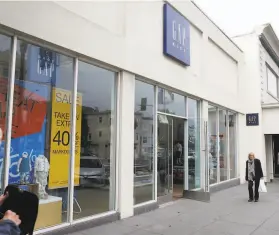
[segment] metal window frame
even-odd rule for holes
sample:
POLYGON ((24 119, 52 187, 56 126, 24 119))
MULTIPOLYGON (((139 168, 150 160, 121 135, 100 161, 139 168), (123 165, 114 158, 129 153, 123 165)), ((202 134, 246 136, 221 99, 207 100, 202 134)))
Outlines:
POLYGON ((216 107, 216 148, 217 152, 216 150, 217 164, 217 183, 218 183, 222 182, 220 180, 220 142, 219 129, 220 131, 219 126, 219 114, 220 108, 218 107, 216 107))
POLYGON ((158 184, 157 186, 158 181, 157 176, 158 172, 157 171, 157 161, 158 163, 157 154, 157 144, 158 132, 157 127, 158 129, 158 123, 157 119, 158 119, 157 113, 158 103, 158 87, 156 86, 154 86, 154 97, 153 116, 153 155, 153 167, 154 176, 153 199, 154 200, 157 202, 157 190, 158 184))
POLYGON ((12 48, 10 60, 9 82, 7 95, 8 99, 8 104, 6 108, 6 124, 5 131, 4 129, 6 139, 4 149, 4 156, 3 160, 4 168, 1 169, 5 172, 0 173, 4 175, 3 186, 3 190, 8 184, 9 178, 10 156, 11 143, 12 121, 13 110, 14 96, 14 92, 15 72, 16 62, 17 40, 17 36, 13 36, 11 42, 11 48, 12 48))
POLYGON ((235 116, 235 145, 234 143, 235 151, 235 178, 239 178, 240 176, 239 155, 239 137, 238 139, 240 131, 239 130, 239 120, 240 114, 236 113, 234 114, 235 116))
POLYGON ((73 223, 73 218, 74 192, 74 188, 75 168, 75 151, 76 131, 76 113, 77 107, 76 109, 77 101, 77 96, 78 76, 78 58, 74 58, 73 75, 73 83, 72 94, 71 115, 71 129, 70 127, 71 137, 70 152, 69 163, 70 169, 68 181, 68 206, 67 204, 68 210, 67 216, 68 218, 68 222, 73 223))
POLYGON ((189 190, 189 170, 188 153, 189 135, 188 124, 189 112, 188 107, 189 109, 188 101, 188 97, 185 97, 184 99, 186 115, 186 119, 184 119, 184 190, 189 190))
POLYGON ((225 151, 226 149, 227 166, 226 165, 227 169, 227 180, 230 180, 230 146, 229 142, 230 144, 229 125, 230 125, 229 112, 230 111, 226 110, 226 116, 225 120, 226 124, 226 146, 225 151))

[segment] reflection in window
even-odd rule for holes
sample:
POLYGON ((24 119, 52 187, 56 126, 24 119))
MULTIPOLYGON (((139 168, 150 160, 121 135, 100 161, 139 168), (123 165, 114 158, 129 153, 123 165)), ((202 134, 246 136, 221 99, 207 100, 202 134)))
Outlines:
POLYGON ((209 105, 208 108, 208 142, 209 160, 209 178, 210 184, 218 183, 217 182, 217 169, 218 165, 217 156, 217 149, 218 151, 217 144, 217 120, 216 116, 217 108, 209 105))
POLYGON ((11 50, 11 38, 3 35, 0 35, 0 187, 2 190, 4 169, 3 170, 4 163, 3 159, 4 155, 4 145, 3 141, 5 141, 5 137, 4 134, 5 130, 6 114, 6 110, 8 102, 7 98, 8 82, 9 71, 10 63, 9 65, 11 50))
MULTIPOLYGON (((13 109, 11 149, 13 150, 10 165, 9 183, 18 185, 37 194, 40 200, 40 205, 38 221, 43 221, 36 225, 36 229, 52 226, 59 224, 67 220, 68 181, 69 173, 69 162, 71 114, 71 99, 73 79, 73 59, 41 47, 35 46, 22 41, 18 41, 16 56, 16 72, 14 94, 14 105, 13 109)), ((78 183, 78 178, 76 177, 74 182, 78 183)), ((78 153, 75 159, 79 159, 78 153)))
POLYGON ((186 112, 185 97, 172 92, 168 90, 166 90, 162 88, 158 88, 158 111, 175 115, 184 117, 186 116, 186 112))
POLYGON ((134 113, 135 119, 135 128, 134 147, 134 204, 137 204, 152 200, 153 199, 154 185, 153 161, 154 157, 153 144, 153 134, 154 92, 154 86, 138 81, 136 81, 135 90, 135 109, 134 113))
POLYGON ((219 156, 220 174, 220 181, 224 181, 227 180, 227 157, 227 150, 226 152, 227 146, 227 133, 226 128, 226 111, 224 110, 219 110, 219 156))
POLYGON ((188 163, 189 185, 189 189, 192 190, 190 189, 200 188, 200 137, 199 112, 198 102, 199 101, 188 98, 188 103, 187 101, 188 107, 188 163))
POLYGON ((230 177, 231 179, 236 178, 236 114, 229 112, 229 151, 230 169, 230 177))
MULTIPOLYGON (((74 213, 74 219, 78 219, 84 217, 109 211, 114 209, 114 170, 114 144, 113 137, 115 110, 114 90, 116 73, 88 64, 83 62, 79 62, 78 81, 78 93, 80 96, 81 123, 81 150, 80 167, 76 170, 76 174, 79 170, 80 187, 77 188, 75 195, 76 201, 74 205, 75 211, 81 213, 74 213), (82 210, 78 210, 78 204, 82 210)), ((77 111, 79 107, 77 104, 77 111)))

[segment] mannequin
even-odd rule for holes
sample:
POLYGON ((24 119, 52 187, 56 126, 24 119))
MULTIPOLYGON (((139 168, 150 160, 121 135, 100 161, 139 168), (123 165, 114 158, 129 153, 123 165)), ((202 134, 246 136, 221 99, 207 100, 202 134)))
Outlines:
POLYGON ((31 163, 27 152, 23 152, 22 155, 23 156, 19 159, 18 164, 17 170, 20 174, 20 184, 26 184, 31 182, 28 182, 30 173, 32 169, 31 167, 31 163))
POLYGON ((35 162, 34 171, 34 175, 36 182, 39 186, 39 198, 42 199, 47 199, 48 197, 48 195, 45 189, 47 185, 47 180, 50 166, 47 158, 43 155, 39 155, 36 159, 35 162))

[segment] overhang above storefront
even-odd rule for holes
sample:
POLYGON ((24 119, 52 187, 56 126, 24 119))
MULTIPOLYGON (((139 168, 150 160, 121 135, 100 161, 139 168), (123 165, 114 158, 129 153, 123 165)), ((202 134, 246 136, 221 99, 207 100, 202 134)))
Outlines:
POLYGON ((278 38, 271 25, 272 24, 265 24, 258 28, 259 38, 261 43, 271 57, 277 65, 279 68, 279 42, 278 38))

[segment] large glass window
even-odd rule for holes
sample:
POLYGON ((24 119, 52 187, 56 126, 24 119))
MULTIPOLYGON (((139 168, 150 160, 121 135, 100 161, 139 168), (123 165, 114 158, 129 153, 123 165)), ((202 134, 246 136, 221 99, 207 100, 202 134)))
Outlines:
POLYGON ((76 183, 74 198, 74 219, 78 219, 84 217, 108 211, 114 209, 115 195, 114 181, 115 177, 114 170, 115 172, 115 146, 114 142, 115 124, 115 73, 89 64, 83 62, 79 62, 78 79, 78 89, 77 118, 77 122, 76 133, 80 133, 76 137, 76 141, 80 141, 80 148, 76 148, 76 152, 80 153, 79 161, 76 162, 75 175, 79 176, 76 183))
POLYGON ((188 109, 188 163, 189 185, 189 189, 192 190, 190 189, 200 188, 200 137, 199 112, 198 102, 199 101, 188 98, 188 103, 187 101, 188 109))
POLYGON ((186 116, 186 112, 185 97, 183 96, 162 88, 158 88, 158 111, 175 115, 179 116, 184 117, 186 116))
POLYGON ((230 169, 230 179, 236 178, 236 115, 230 112, 229 113, 229 151, 230 169))
POLYGON ((134 130, 135 128, 134 153, 134 204, 137 204, 152 200, 154 197, 154 174, 153 170, 154 154, 153 143, 154 129, 153 125, 154 121, 154 86, 138 81, 136 81, 135 90, 135 108, 134 112, 135 118, 135 123, 134 130))
POLYGON ((6 126, 6 111, 8 100, 7 91, 8 93, 8 84, 9 70, 10 64, 9 64, 11 52, 11 38, 8 37, 3 35, 0 35, 0 87, 0 178, 0 189, 2 189, 3 182, 4 164, 3 158, 4 156, 4 152, 5 136, 4 134, 6 126))
POLYGON ((31 191, 38 195, 40 201, 38 218, 35 228, 38 229, 59 224, 67 220, 67 207, 70 148, 71 104, 71 91, 73 87, 73 59, 49 50, 29 44, 23 41, 18 41, 16 57, 16 70, 14 88, 14 95, 12 125, 10 158, 9 183, 18 185, 24 189, 31 191))
POLYGON ((268 66, 267 69, 267 86, 268 90, 273 96, 278 97, 278 78, 268 66))
POLYGON ((219 110, 219 157, 220 175, 220 181, 224 181, 228 179, 227 176, 227 171, 228 173, 227 166, 228 166, 227 161, 227 144, 226 117, 226 111, 224 110, 219 110))
POLYGON ((209 180, 210 184, 218 183, 217 182, 217 172, 218 162, 217 157, 218 155, 217 150, 218 152, 217 143, 217 118, 216 111, 217 113, 217 108, 209 105, 208 110, 208 138, 209 160, 209 180))

